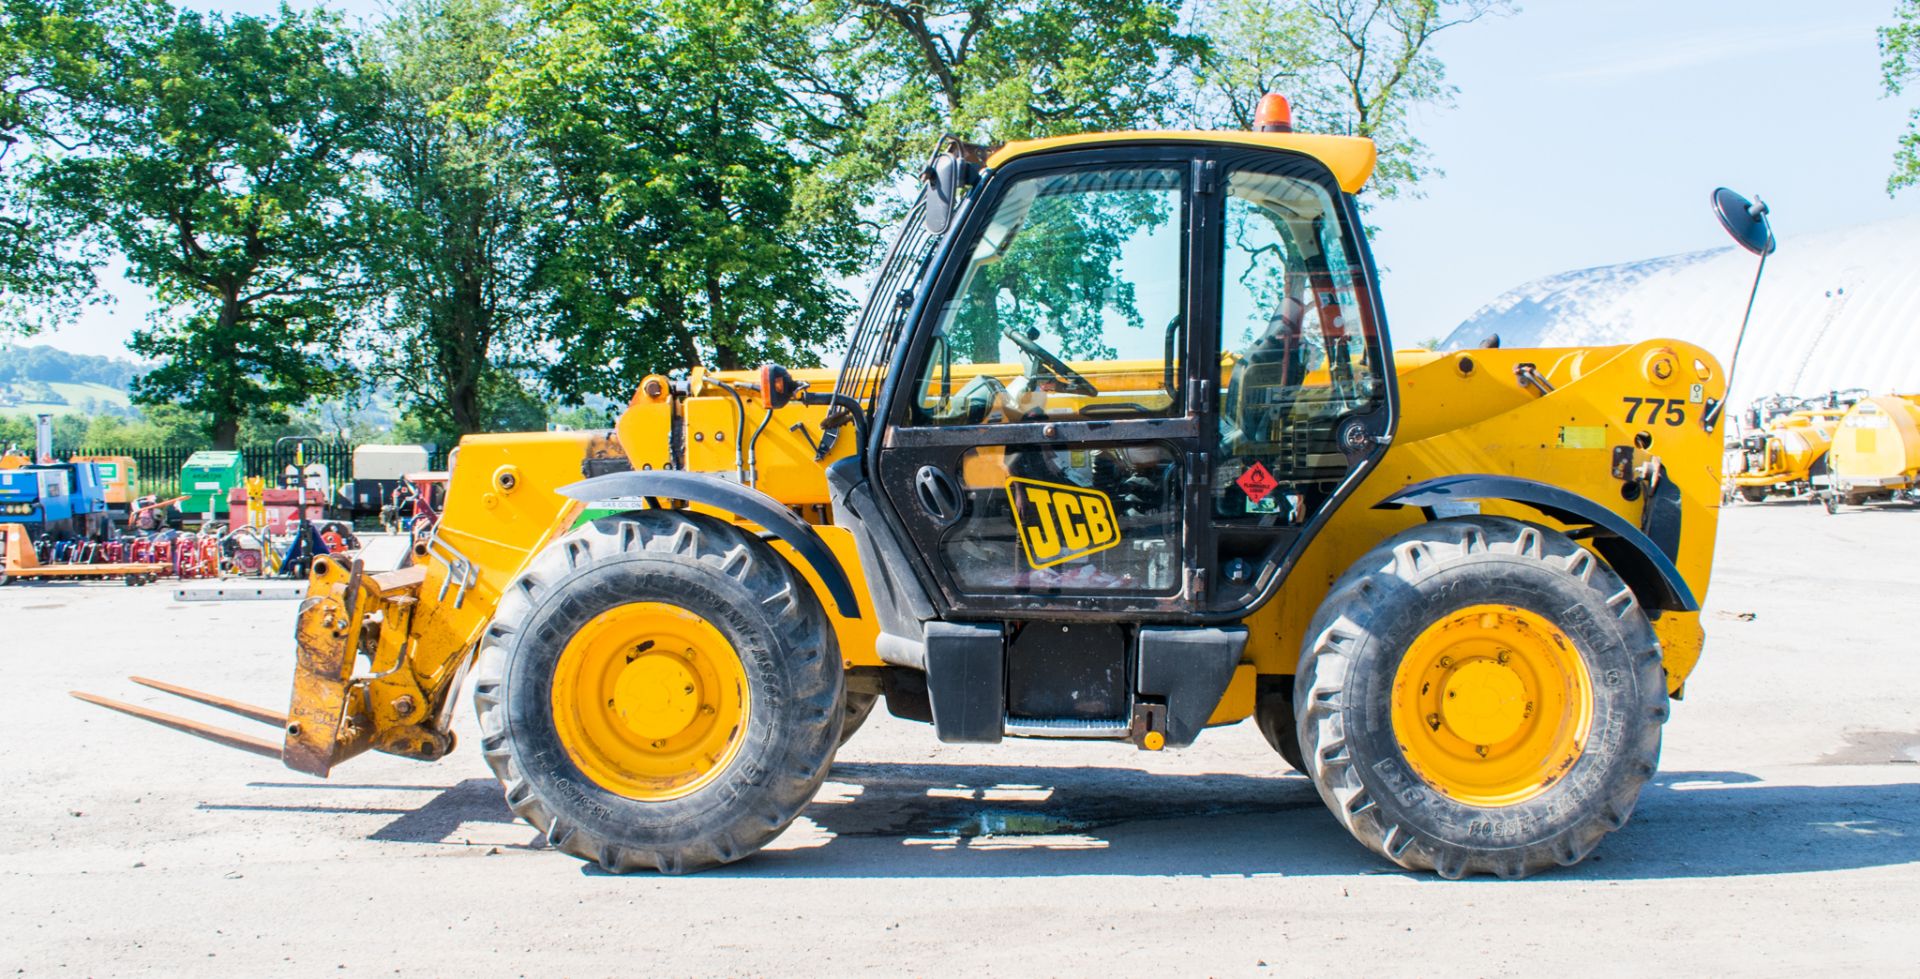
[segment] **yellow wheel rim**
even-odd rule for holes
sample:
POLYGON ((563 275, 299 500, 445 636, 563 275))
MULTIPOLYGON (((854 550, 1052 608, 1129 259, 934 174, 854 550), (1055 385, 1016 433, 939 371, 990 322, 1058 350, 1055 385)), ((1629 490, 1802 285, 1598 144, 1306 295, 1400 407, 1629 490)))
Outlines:
POLYGON ((1582 754, 1593 714, 1592 684, 1586 665, 1568 635, 1536 613, 1505 605, 1481 604, 1461 609, 1427 627, 1409 646, 1396 672, 1392 693, 1392 718, 1395 736, 1405 759, 1433 789, 1461 802, 1482 807, 1510 806, 1535 798, 1566 774, 1582 754))
POLYGON ((720 776, 737 753, 746 733, 751 700, 744 665, 730 642, 708 620, 675 605, 639 601, 610 609, 593 618, 571 638, 557 661, 552 692, 553 715, 559 739, 578 769, 602 788, 628 798, 661 802, 690 795, 720 776))

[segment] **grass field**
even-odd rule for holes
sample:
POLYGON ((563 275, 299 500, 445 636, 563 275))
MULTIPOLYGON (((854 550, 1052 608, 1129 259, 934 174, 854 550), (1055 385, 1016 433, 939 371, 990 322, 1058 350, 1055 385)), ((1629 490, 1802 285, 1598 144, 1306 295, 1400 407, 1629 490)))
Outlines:
POLYGON ((12 415, 19 414, 31 415, 44 412, 56 415, 81 411, 81 407, 88 399, 123 407, 129 404, 128 393, 121 389, 95 383, 48 382, 45 386, 52 389, 66 403, 57 403, 46 401, 12 401, 29 388, 37 390, 42 386, 38 383, 27 385, 0 385, 0 414, 12 415))

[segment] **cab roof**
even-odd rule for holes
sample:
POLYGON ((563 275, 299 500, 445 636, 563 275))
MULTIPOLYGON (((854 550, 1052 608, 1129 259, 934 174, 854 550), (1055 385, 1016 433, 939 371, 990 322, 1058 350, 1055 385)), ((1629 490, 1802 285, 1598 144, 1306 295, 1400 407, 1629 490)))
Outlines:
POLYGON ((1362 137, 1282 132, 1262 132, 1227 130, 1158 130, 1091 133, 1009 142, 989 155, 986 166, 997 169, 1016 159, 1044 152, 1089 146, 1136 143, 1197 142, 1297 152, 1313 157, 1326 166, 1345 193, 1357 193, 1371 176, 1376 160, 1376 149, 1372 140, 1362 137))

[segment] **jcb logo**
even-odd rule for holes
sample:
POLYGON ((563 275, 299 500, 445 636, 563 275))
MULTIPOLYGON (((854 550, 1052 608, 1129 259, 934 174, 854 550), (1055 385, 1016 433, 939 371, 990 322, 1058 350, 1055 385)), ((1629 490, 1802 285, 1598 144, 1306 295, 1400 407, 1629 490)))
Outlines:
POLYGON ((1046 568, 1080 558, 1115 546, 1120 539, 1111 498, 1103 492, 1071 485, 1056 484, 1011 477, 1005 485, 1012 505, 1016 525, 1028 561, 1035 569, 1046 568))

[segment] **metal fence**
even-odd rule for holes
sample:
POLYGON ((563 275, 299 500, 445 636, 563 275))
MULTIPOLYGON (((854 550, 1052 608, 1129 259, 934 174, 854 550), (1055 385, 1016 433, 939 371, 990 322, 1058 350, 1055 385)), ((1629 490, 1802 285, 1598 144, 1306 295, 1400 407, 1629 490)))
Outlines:
MULTIPOLYGON (((178 492, 181 470, 196 448, 142 448, 82 447, 56 452, 58 458, 107 455, 125 456, 134 460, 137 471, 135 495, 171 496, 178 492)), ((316 447, 306 445, 302 456, 305 463, 325 465, 335 485, 352 478, 352 456, 357 444, 333 444, 316 447)), ((274 482, 284 466, 292 462, 292 451, 284 450, 277 454, 271 445, 244 447, 240 448, 247 475, 265 477, 274 482)), ((436 449, 429 454, 429 469, 444 469, 447 463, 445 451, 436 449)))

